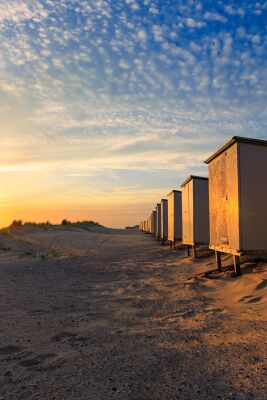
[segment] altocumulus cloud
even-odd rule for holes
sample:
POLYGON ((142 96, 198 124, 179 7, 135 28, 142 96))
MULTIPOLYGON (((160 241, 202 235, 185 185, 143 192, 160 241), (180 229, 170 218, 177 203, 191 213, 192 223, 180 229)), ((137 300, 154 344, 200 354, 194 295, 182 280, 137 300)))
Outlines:
POLYGON ((14 153, 21 172, 36 163, 42 164, 48 175, 54 173, 65 176, 66 164, 75 166, 68 174, 68 182, 78 176, 84 185, 88 184, 88 177, 111 174, 124 188, 126 181, 138 186, 138 176, 141 185, 155 187, 177 186, 182 177, 190 172, 206 172, 200 161, 229 137, 235 134, 266 138, 266 25, 264 17, 267 10, 267 3, 248 0, 233 1, 145 0, 100 0, 96 1, 26 0, 0 0, 0 33, 1 37, 0 60, 1 134, 2 152, 2 174, 7 170, 4 166, 10 164, 14 171, 14 153), (153 171, 161 170, 162 181, 150 179, 153 171), (133 181, 132 170, 137 174, 133 181))

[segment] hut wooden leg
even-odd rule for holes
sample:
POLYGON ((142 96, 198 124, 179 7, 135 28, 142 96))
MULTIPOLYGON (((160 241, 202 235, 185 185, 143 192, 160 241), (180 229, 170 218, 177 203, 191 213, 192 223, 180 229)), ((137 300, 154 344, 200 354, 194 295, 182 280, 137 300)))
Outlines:
POLYGON ((219 251, 215 251, 215 255, 218 271, 221 272, 222 270, 222 266, 221 257, 221 253, 219 251))
POLYGON ((187 255, 190 256, 190 247, 191 246, 187 245, 187 255))
POLYGON ((241 274, 240 261, 240 257, 236 255, 233 255, 234 265, 234 269, 237 276, 240 276, 241 274))
POLYGON ((193 245, 192 247, 193 253, 193 257, 196 258, 197 258, 197 254, 196 245, 193 245))

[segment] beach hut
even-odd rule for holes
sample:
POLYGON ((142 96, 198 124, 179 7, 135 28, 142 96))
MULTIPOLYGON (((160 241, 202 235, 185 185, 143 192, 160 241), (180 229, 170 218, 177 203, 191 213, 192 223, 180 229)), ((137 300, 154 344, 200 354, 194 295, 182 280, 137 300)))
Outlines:
POLYGON ((168 195, 168 239, 170 243, 170 246, 175 248, 175 243, 182 240, 182 210, 181 191, 176 190, 172 190, 168 195))
POLYGON ((148 219, 148 233, 151 234, 152 234, 152 215, 150 215, 148 219))
POLYGON ((196 246, 199 244, 209 244, 209 195, 208 178, 199 176, 190 175, 188 179, 181 184, 182 190, 182 230, 183 234, 182 236, 183 244, 187 245, 188 255, 190 255, 190 247, 192 246, 193 250, 193 254, 196 258, 196 246))
POLYGON ((161 238, 163 245, 166 240, 168 240, 168 200, 166 199, 162 199, 161 202, 161 238))
POLYGON ((161 233, 161 203, 158 203, 156 207, 156 237, 158 241, 160 241, 161 233))
POLYGON ((267 141, 263 140, 253 139, 235 136, 208 158, 205 162, 209 168, 210 221, 210 248, 215 250, 218 269, 221 270, 221 252, 232 254, 234 262, 235 271, 239 276, 240 272, 240 257, 242 254, 267 251, 267 188, 266 184, 267 180, 267 141))
POLYGON ((151 215, 151 222, 152 228, 152 232, 151 232, 153 236, 156 236, 156 232, 157 216, 157 212, 154 210, 151 215))

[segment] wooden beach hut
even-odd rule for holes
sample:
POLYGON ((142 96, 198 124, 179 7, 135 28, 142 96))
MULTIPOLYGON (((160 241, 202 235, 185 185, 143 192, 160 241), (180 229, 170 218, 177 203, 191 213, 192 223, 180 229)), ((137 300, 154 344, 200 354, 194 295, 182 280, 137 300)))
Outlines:
POLYGON ((152 216, 150 215, 148 219, 148 233, 151 234, 152 234, 152 216))
POLYGON ((221 270, 221 252, 232 254, 234 262, 235 271, 238 275, 241 273, 240 266, 240 258, 241 254, 267 251, 267 146, 267 140, 254 139, 235 136, 208 158, 205 162, 208 166, 209 170, 210 221, 210 248, 215 250, 218 269, 221 270))
POLYGON ((182 236, 183 244, 187 245, 188 255, 190 255, 190 248, 192 245, 193 251, 193 255, 197 257, 196 246, 200 244, 209 244, 209 195, 208 178, 199 176, 190 175, 188 179, 181 184, 182 190, 182 236))
POLYGON ((175 243, 182 240, 182 208, 181 191, 176 190, 172 190, 167 196, 168 198, 168 241, 170 242, 170 246, 175 248, 175 243))
POLYGON ((156 236, 156 228, 157 218, 157 214, 155 210, 154 210, 151 215, 151 227, 152 232, 151 232, 153 236, 156 236))
POLYGON ((160 241, 161 233, 161 203, 158 203, 156 207, 156 238, 159 242, 160 241))
POLYGON ((146 234, 147 230, 147 220, 145 220, 144 223, 144 231, 146 234))
POLYGON ((166 199, 162 199, 161 202, 161 239, 164 246, 165 241, 168 240, 168 200, 166 199))

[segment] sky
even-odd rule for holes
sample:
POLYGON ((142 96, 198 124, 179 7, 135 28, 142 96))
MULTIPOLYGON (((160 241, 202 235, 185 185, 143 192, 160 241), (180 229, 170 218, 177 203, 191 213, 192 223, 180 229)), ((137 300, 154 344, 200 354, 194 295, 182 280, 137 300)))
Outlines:
POLYGON ((108 226, 119 227, 135 224, 147 218, 154 206, 173 189, 177 189, 190 174, 207 175, 207 168, 202 161, 234 135, 267 139, 266 83, 267 1, 243 0, 236 1, 182 0, 0 0, 0 203, 0 226, 6 226, 14 219, 59 222, 64 218, 75 220, 93 219, 108 226))

